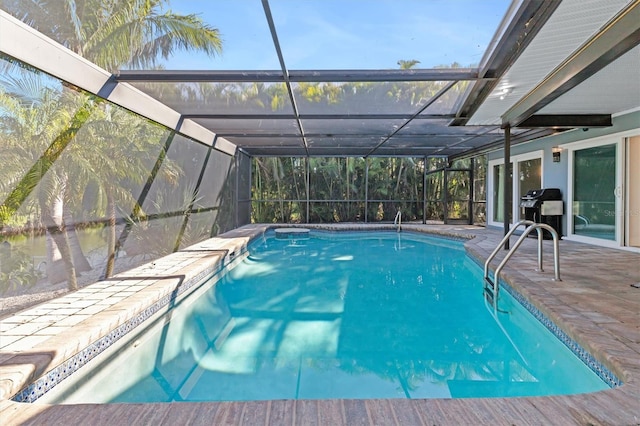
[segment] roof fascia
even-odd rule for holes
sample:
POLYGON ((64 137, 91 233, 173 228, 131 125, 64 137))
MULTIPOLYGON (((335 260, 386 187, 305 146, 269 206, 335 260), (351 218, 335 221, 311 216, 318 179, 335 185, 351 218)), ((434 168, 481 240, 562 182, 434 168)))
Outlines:
POLYGON ((509 10, 495 35, 500 39, 495 43, 495 48, 486 52, 485 56, 481 62, 483 65, 479 72, 478 79, 465 94, 457 107, 457 117, 449 124, 455 126, 465 125, 491 93, 503 75, 515 62, 538 33, 559 5, 561 1, 523 0, 518 7, 509 10))
POLYGON ((628 4, 595 34, 560 64, 534 88, 502 115, 502 126, 517 127, 538 111, 562 95, 589 78, 622 55, 640 44, 640 0, 634 0, 628 4))

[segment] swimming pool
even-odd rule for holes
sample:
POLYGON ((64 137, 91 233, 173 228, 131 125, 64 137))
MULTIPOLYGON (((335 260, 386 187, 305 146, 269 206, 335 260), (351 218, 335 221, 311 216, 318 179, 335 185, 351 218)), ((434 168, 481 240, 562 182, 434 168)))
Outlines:
POLYGON ((314 231, 310 239, 274 239, 272 235, 251 244, 247 258, 219 278, 217 285, 206 285, 173 309, 169 315, 158 319, 144 332, 135 332, 83 368, 41 398, 41 402, 67 403, 128 401, 305 399, 328 398, 444 398, 540 395, 591 392, 609 387, 507 292, 502 293, 498 314, 485 304, 482 294, 482 271, 465 253, 460 242, 406 233, 326 233, 314 231))

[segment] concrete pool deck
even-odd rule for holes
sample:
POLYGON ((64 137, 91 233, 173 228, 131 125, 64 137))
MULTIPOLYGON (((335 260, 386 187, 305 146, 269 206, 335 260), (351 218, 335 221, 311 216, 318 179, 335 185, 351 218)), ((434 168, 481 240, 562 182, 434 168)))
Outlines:
MULTIPOLYGON (((0 320, 0 421, 4 424, 260 424, 377 425, 482 424, 604 424, 621 425, 640 424, 640 289, 631 286, 640 282, 640 253, 593 246, 564 240, 560 242, 561 283, 553 281, 552 242, 545 241, 545 272, 537 274, 537 247, 535 239, 528 239, 505 267, 502 275, 512 287, 622 380, 623 386, 589 394, 545 397, 468 399, 294 400, 207 403, 99 404, 53 405, 14 402, 10 399, 27 385, 103 339, 162 299, 174 300, 184 283, 194 281, 234 258, 254 235, 260 235, 268 226, 251 224, 103 281, 0 320)), ((470 254, 483 261, 501 240, 502 232, 473 226, 403 224, 403 229, 470 238, 464 245, 470 254)), ((346 224, 321 226, 327 229, 393 229, 392 226, 346 224)))

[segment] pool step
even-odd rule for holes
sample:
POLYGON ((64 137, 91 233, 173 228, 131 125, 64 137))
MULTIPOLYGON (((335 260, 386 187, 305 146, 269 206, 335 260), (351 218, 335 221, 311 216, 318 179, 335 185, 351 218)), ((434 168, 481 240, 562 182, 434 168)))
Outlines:
POLYGON ((276 239, 308 239, 309 237, 310 230, 306 228, 275 228, 276 239))
POLYGON ((484 293, 486 300, 492 304, 494 304, 496 292, 495 289, 495 284, 491 278, 487 276, 487 277, 484 278, 484 293))

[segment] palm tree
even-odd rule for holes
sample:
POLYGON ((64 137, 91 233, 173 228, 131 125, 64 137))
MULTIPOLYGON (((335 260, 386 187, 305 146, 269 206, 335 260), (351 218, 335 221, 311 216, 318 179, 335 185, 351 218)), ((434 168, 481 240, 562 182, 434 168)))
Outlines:
MULTIPOLYGON (((105 278, 113 274, 116 252, 116 235, 117 205, 125 206, 134 212, 134 220, 144 214, 129 187, 141 185, 146 178, 146 169, 158 150, 158 143, 168 132, 160 126, 129 113, 121 108, 109 108, 102 111, 90 121, 86 125, 78 143, 70 148, 75 151, 73 156, 77 162, 70 170, 71 177, 70 181, 75 183, 76 193, 85 194, 87 190, 93 193, 93 209, 107 216, 107 261, 105 278)), ((168 180, 181 173, 170 161, 165 159, 162 177, 168 180)))
MULTIPOLYGON (((178 15, 163 9, 169 2, 162 0, 0 0, 0 6, 29 24, 36 29, 98 65, 112 72, 123 66, 135 68, 157 66, 160 58, 168 58, 177 50, 198 50, 212 56, 221 52, 222 44, 218 30, 206 24, 197 15, 178 15)), ((77 131, 87 124, 93 117, 100 115, 99 111, 104 105, 89 101, 72 117, 67 130, 63 131, 41 158, 39 169, 27 174, 17 183, 16 188, 0 208, 5 216, 14 212, 33 189, 42 177, 48 168, 52 166, 76 135, 77 131)), ((70 255, 64 255, 70 288, 75 288, 75 267, 70 255)), ((107 185, 111 175, 106 166, 96 170, 95 182, 107 185)), ((64 196, 43 198, 40 204, 44 209, 54 207, 50 202, 54 199, 64 203, 64 196)), ((61 243, 63 247, 57 246, 61 253, 70 253, 68 238, 60 239, 55 244, 61 243)), ((49 230, 56 234, 66 234, 64 220, 49 230)), ((69 186, 63 174, 57 188, 62 191, 69 186)), ((109 216, 112 220, 116 210, 110 208, 109 216)), ((85 153, 78 152, 80 162, 85 153)), ((43 217, 51 217, 44 210, 43 217)))
POLYGON ((397 64, 401 67, 399 68, 405 70, 407 69, 411 69, 413 68, 421 62, 418 60, 412 59, 414 60, 398 60, 397 64))
POLYGON ((180 15, 164 10, 169 4, 169 0, 0 0, 0 6, 50 38, 55 40, 94 63, 112 72, 123 66, 135 68, 145 68, 157 66, 159 58, 167 59, 178 50, 201 51, 212 56, 221 53, 222 45, 219 30, 205 23, 196 14, 180 15))
POLYGON ((48 232, 48 267, 51 279, 57 277, 53 260, 59 258, 66 264, 70 287, 75 287, 75 272, 87 270, 89 265, 79 249, 75 232, 69 232, 63 221, 67 179, 63 161, 54 167, 68 143, 75 137, 79 129, 70 124, 78 117, 87 113, 87 104, 82 104, 74 92, 62 92, 57 88, 47 86, 43 76, 32 72, 23 75, 21 79, 7 77, 2 79, 5 90, 0 95, 0 104, 2 108, 2 127, 3 143, 0 149, 4 161, 0 189, 7 194, 0 209, 1 214, 0 227, 22 206, 35 204, 35 210, 40 210, 40 217, 48 232))

